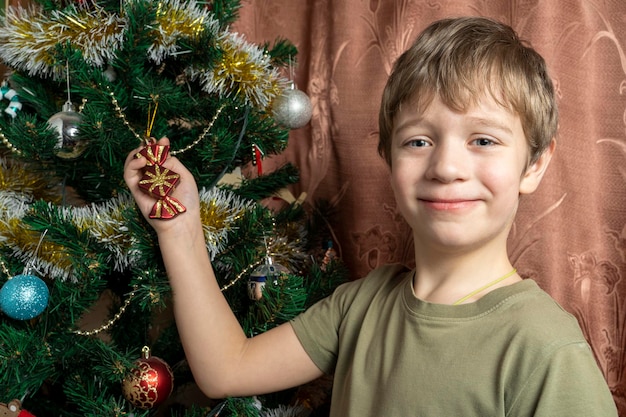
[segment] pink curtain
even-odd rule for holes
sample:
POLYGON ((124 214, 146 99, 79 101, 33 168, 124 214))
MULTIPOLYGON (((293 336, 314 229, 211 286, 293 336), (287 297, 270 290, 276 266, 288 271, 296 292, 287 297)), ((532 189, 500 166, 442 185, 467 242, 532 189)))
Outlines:
POLYGON ((307 93, 313 104, 313 118, 308 126, 292 131, 288 152, 264 164, 265 168, 291 161, 301 169, 301 182, 291 189, 296 198, 307 192, 307 201, 326 200, 337 209, 331 220, 340 253, 356 279, 382 263, 397 262, 412 264, 413 250, 410 232, 395 210, 395 204, 388 182, 388 170, 376 152, 379 97, 393 62, 427 24, 439 18, 462 15, 482 15, 508 22, 546 58, 558 91, 561 116, 557 152, 546 178, 537 193, 523 199, 509 243, 512 260, 522 275, 533 278, 579 320, 611 388, 622 416, 626 416, 626 23, 626 3, 622 0, 556 0, 552 1, 470 0, 444 2, 432 0, 338 0, 245 0, 235 28, 253 42, 270 42, 279 37, 288 38, 299 50, 293 78, 299 89, 307 93))

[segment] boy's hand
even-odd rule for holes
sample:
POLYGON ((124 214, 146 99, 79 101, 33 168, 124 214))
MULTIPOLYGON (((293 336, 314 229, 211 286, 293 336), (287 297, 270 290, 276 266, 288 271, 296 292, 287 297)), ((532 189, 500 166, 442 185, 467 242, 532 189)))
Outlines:
MULTIPOLYGON (((171 227, 170 223, 177 223, 178 219, 162 220, 151 219, 150 214, 157 200, 154 196, 152 196, 140 188, 139 183, 142 179, 144 174, 143 170, 146 166, 148 161, 144 156, 137 157, 138 153, 144 147, 140 147, 131 152, 127 157, 124 168, 124 179, 129 188, 143 215, 157 232, 162 231, 169 230, 171 227)), ((180 175, 180 180, 175 188, 168 194, 172 197, 178 200, 186 208, 189 213, 181 213, 178 217, 189 216, 197 217, 199 214, 199 200, 197 187, 194 179, 191 174, 177 158, 169 156, 162 166, 180 175)), ((169 138, 162 138, 156 143, 159 145, 169 146, 169 138)))

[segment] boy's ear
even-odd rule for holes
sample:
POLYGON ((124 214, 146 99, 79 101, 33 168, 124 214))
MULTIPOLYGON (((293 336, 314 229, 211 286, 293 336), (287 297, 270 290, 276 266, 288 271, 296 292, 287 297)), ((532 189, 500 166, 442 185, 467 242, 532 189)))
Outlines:
POLYGON ((528 167, 522 177, 519 192, 521 194, 529 194, 535 191, 539 185, 545 173, 550 162, 556 146, 556 141, 553 137, 550 144, 538 159, 528 167))

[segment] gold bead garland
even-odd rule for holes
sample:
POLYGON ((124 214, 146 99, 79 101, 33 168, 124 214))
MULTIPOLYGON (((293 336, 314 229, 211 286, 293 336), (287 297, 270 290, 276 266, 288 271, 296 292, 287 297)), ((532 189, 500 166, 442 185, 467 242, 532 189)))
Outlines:
MULTIPOLYGON (((18 149, 8 140, 0 128, 0 141, 13 153, 19 156, 23 155, 22 154, 22 151, 18 149)), ((83 98, 78 110, 79 114, 80 112, 81 114, 87 102, 87 99, 83 98)))
POLYGON ((5 146, 13 153, 20 156, 22 155, 22 153, 19 149, 15 148, 13 144, 11 144, 4 134, 0 128, 0 139, 5 146))
MULTIPOLYGON (((133 300, 136 294, 136 285, 126 299, 124 303, 113 317, 100 327, 89 331, 75 330, 72 333, 84 336, 93 336, 109 329, 117 322, 133 300)), ((144 143, 146 139, 137 133, 128 120, 121 107, 114 93, 108 85, 106 87, 117 116, 129 130, 140 142, 144 143)), ((217 110, 209 124, 191 144, 179 150, 169 152, 172 155, 183 153, 193 148, 205 138, 209 133, 217 119, 225 107, 223 103, 217 110)), ((257 262, 246 267, 232 280, 219 289, 223 292, 235 285, 241 278, 251 270, 263 262, 257 262)), ((151 116, 154 117, 154 112, 151 116)), ((147 128, 150 130, 151 126, 147 128)))
MULTIPOLYGON (((137 286, 134 286, 132 291, 128 295, 123 304, 112 318, 99 327, 91 330, 70 330, 74 334, 87 337, 96 335, 108 330, 120 319, 136 296, 137 286)), ((173 156, 190 150, 202 141, 210 132, 214 124, 226 105, 222 104, 216 111, 212 119, 209 124, 192 143, 179 150, 170 152, 173 156)), ((110 97, 117 116, 135 137, 141 142, 146 142, 144 138, 136 132, 129 122, 112 90, 107 86, 108 93, 110 97)), ((257 261, 243 269, 239 274, 229 282, 220 288, 222 292, 226 291, 238 282, 252 270, 262 264, 264 261, 257 261)), ((0 141, 12 152, 18 155, 22 155, 22 151, 18 149, 9 141, 0 129, 0 141)), ((0 262, 0 267, 5 273, 9 273, 4 262, 0 262)), ((80 109, 81 113, 86 104, 86 100, 83 99, 80 109)))
MULTIPOLYGON (((116 112, 117 116, 135 137, 141 142, 145 142, 147 138, 144 138, 136 132, 126 117, 118 101, 110 87, 106 86, 109 96, 116 112)), ((209 124, 192 143, 181 149, 169 152, 171 155, 175 155, 183 153, 191 149, 201 142, 209 133, 217 119, 226 105, 222 104, 217 110, 209 124)), ((0 141, 13 153, 22 156, 22 151, 16 148, 7 138, 0 128, 0 141)), ((86 103, 86 99, 83 99, 79 110, 79 114, 83 110, 86 103)))
POLYGON ((72 333, 83 336, 91 336, 96 335, 111 328, 120 318, 126 310, 135 296, 135 292, 138 288, 136 285, 128 296, 119 310, 108 322, 98 328, 89 331, 75 330, 72 333))
POLYGON ((107 85, 106 87, 111 98, 112 103, 119 119, 121 119, 123 123, 130 131, 140 142, 144 142, 144 140, 133 128, 128 121, 122 109, 119 105, 118 101, 115 96, 113 91, 107 85))
POLYGON ((11 276, 11 274, 7 268, 3 260, 1 261, 0 262, 0 267, 5 275, 10 278, 11 276))
POLYGON ((251 270, 255 268, 263 263, 263 261, 258 261, 254 263, 249 265, 245 268, 232 280, 228 283, 221 287, 221 291, 223 292, 230 288, 234 285, 246 274, 251 270))
POLYGON ((207 136, 212 127, 225 106, 223 103, 217 110, 214 116, 209 124, 202 132, 197 139, 187 146, 179 150, 171 151, 170 154, 174 155, 186 152, 194 147, 207 136))
MULTIPOLYGON (((111 98, 111 101, 117 114, 117 116, 129 130, 141 143, 145 143, 148 138, 143 137, 136 132, 129 122, 112 90, 107 85, 106 87, 111 98)), ((183 153, 193 148, 205 138, 209 133, 217 119, 226 105, 222 104, 217 110, 209 124, 191 144, 181 149, 169 152, 171 155, 175 155, 183 153)))
MULTIPOLYGON (((119 320, 135 297, 138 287, 134 286, 132 290, 116 314, 104 324, 98 328, 86 331, 80 330, 73 330, 72 333, 82 336, 93 336, 108 330, 119 320)), ((229 282, 220 288, 222 292, 226 291, 233 286, 245 275, 251 270, 262 264, 262 260, 249 265, 245 268, 234 278, 229 282)), ((4 263, 0 263, 0 267, 6 270, 4 263)))

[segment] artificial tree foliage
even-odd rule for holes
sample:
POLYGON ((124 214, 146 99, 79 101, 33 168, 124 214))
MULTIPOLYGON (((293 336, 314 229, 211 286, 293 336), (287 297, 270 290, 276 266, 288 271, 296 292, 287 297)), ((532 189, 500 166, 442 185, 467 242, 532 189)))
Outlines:
POLYGON ((2 85, 4 111, 0 119, 0 285, 26 273, 44 280, 49 292, 44 312, 27 320, 14 319, 5 311, 0 312, 0 404, 19 398, 23 408, 38 416, 150 416, 155 415, 204 416, 219 409, 221 415, 305 415, 312 412, 296 404, 295 390, 257 398, 202 399, 200 405, 179 400, 193 383, 170 311, 171 295, 155 234, 136 207, 123 181, 123 166, 128 153, 164 135, 171 139, 171 150, 193 174, 200 190, 202 219, 208 249, 222 290, 248 335, 256 335, 290 319, 327 294, 347 276, 340 261, 332 256, 331 234, 320 202, 286 203, 273 210, 263 203, 299 179, 297 168, 288 164, 271 172, 243 169, 260 175, 241 175, 242 168, 284 151, 289 139, 289 128, 273 117, 273 105, 290 84, 283 69, 294 64, 298 51, 285 39, 262 45, 250 44, 242 35, 228 31, 236 17, 240 2, 231 0, 200 2, 179 0, 81 1, 45 1, 9 8, 0 35, 0 61, 10 69, 2 85), (123 395, 122 384, 146 345, 172 368, 175 389, 164 403, 151 409, 138 409, 123 395), (248 295, 249 276, 270 262, 283 268, 266 285, 259 300, 248 295), (60 119, 66 136, 52 122, 60 119))

